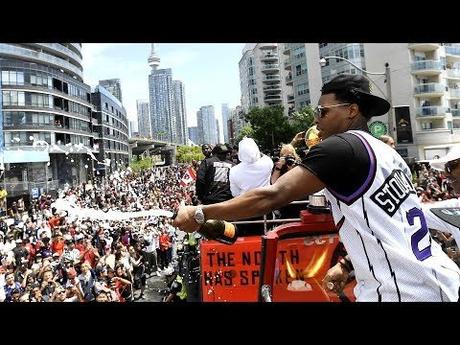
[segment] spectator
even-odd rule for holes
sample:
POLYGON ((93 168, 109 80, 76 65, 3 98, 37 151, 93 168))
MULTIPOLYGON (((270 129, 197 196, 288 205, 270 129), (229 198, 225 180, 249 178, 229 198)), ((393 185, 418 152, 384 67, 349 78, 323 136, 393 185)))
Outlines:
POLYGON ((270 175, 273 165, 273 161, 267 156, 261 153, 255 141, 251 138, 245 138, 240 141, 239 145, 238 156, 241 163, 231 168, 229 177, 230 181, 230 187, 233 198, 250 190, 270 184, 270 175))
POLYGON ((230 189, 229 176, 229 172, 233 164, 232 162, 227 160, 227 153, 229 153, 229 149, 223 144, 219 144, 214 147, 212 153, 213 153, 212 157, 203 160, 197 173, 196 188, 196 192, 199 200, 204 204, 212 204, 230 199, 232 196, 230 189))
POLYGON ((387 135, 383 135, 379 137, 380 140, 394 149, 395 149, 395 144, 394 140, 391 136, 387 135))
POLYGON ((203 155, 205 156, 205 159, 210 158, 212 153, 212 149, 211 145, 207 144, 203 144, 201 147, 203 155))

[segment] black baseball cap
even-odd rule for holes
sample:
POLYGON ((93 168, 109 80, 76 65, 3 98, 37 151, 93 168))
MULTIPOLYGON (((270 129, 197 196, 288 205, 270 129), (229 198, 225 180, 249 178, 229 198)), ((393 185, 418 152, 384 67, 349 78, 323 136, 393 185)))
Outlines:
POLYGON ((345 91, 350 93, 350 98, 353 99, 353 103, 357 103, 367 110, 365 116, 367 117, 380 116, 386 114, 390 108, 390 103, 383 98, 371 94, 370 85, 369 81, 365 76, 361 75, 341 74, 324 84, 321 90, 322 94, 336 93, 345 91))

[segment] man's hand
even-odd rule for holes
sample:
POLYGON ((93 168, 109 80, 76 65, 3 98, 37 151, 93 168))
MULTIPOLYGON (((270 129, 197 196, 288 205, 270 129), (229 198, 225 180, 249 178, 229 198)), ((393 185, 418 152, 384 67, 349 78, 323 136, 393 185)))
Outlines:
POLYGON ((349 272, 338 262, 336 265, 329 269, 324 278, 322 282, 323 288, 327 291, 331 291, 339 294, 342 292, 345 285, 347 281, 349 276, 349 272))
POLYGON ((285 164, 285 159, 284 157, 280 157, 278 161, 275 163, 275 167, 279 169, 283 169, 282 168, 285 164))
POLYGON ((305 131, 303 131, 298 133, 297 133, 293 139, 292 140, 290 144, 294 146, 295 146, 299 143, 303 141, 305 136, 305 131))
POLYGON ((174 220, 173 225, 173 226, 178 228, 183 231, 190 232, 192 232, 198 230, 199 226, 199 224, 195 221, 194 216, 194 215, 196 208, 195 206, 183 206, 179 207, 177 215, 174 220))

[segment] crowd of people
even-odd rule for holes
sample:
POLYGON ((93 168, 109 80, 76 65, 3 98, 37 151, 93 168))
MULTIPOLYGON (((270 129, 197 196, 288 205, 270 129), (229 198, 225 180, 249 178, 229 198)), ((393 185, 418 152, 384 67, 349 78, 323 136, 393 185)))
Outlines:
POLYGON ((169 217, 155 216, 127 219, 92 219, 84 216, 89 209, 122 214, 154 210, 174 210, 180 203, 192 204, 194 196, 194 185, 179 185, 189 166, 171 166, 162 168, 153 168, 136 174, 130 169, 112 174, 105 179, 81 184, 74 187, 67 186, 58 193, 59 200, 69 200, 80 210, 75 214, 59 208, 58 203, 51 195, 43 194, 26 208, 22 200, 14 203, 8 211, 8 215, 0 220, 0 301, 11 302, 78 302, 102 301, 123 302, 143 299, 147 276, 156 275, 160 276, 172 270, 172 263, 176 255, 176 245, 181 232, 171 226, 169 217))
POLYGON ((417 193, 422 203, 423 202, 429 202, 445 200, 455 198, 456 194, 449 179, 448 179, 443 171, 433 169, 426 163, 419 163, 414 166, 414 175, 415 185, 417 189, 417 193))

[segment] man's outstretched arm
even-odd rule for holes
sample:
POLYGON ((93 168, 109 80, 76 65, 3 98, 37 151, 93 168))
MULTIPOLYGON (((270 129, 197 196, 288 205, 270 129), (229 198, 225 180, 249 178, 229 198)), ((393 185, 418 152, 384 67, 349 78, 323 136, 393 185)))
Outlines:
MULTIPOLYGON (((296 167, 279 178, 275 184, 249 191, 233 199, 223 202, 215 204, 202 206, 206 219, 213 219, 234 220, 262 215, 272 210, 283 206, 307 194, 311 194, 317 192, 325 187, 324 183, 308 170, 302 167, 296 167)), ((196 207, 192 206, 180 207, 173 225, 184 231, 191 232, 197 230, 199 226, 193 218, 196 207)))

